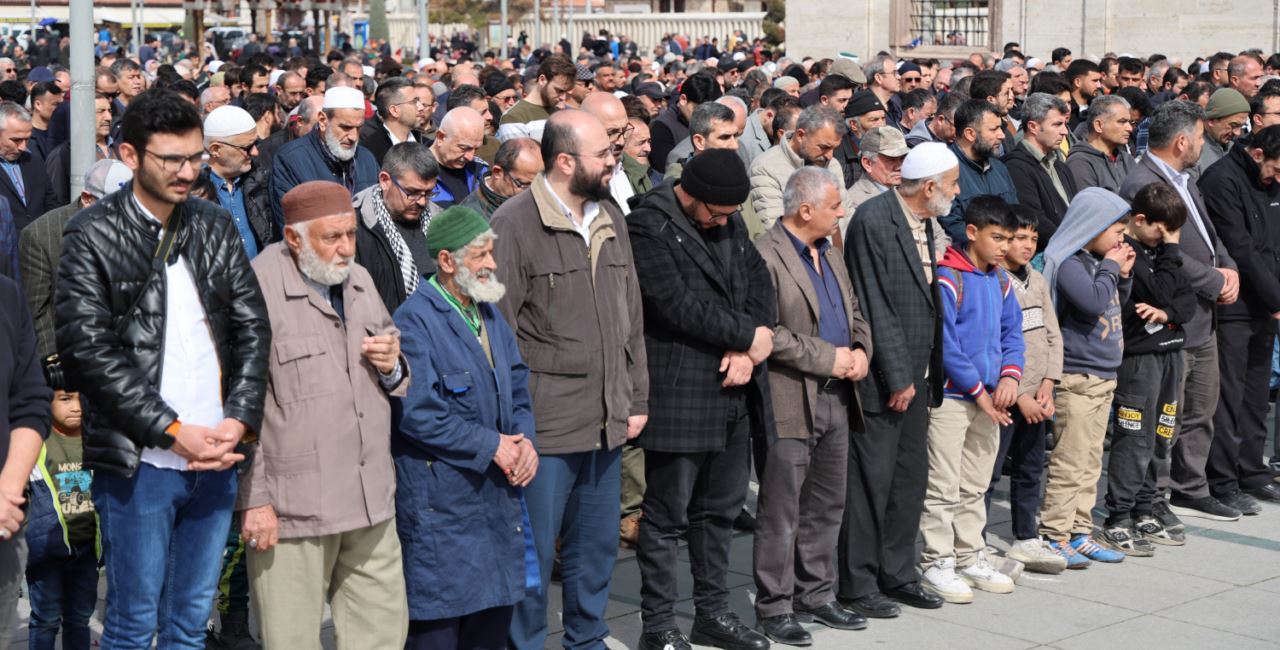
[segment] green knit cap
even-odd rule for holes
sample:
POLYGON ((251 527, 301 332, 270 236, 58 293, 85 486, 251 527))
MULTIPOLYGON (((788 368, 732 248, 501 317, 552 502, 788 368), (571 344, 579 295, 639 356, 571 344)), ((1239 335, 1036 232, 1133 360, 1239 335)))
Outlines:
POLYGON ((446 209, 431 219, 427 228, 426 239, 429 252, 434 258, 441 251, 455 251, 464 247, 490 228, 489 224, 480 213, 470 208, 456 205, 446 209))

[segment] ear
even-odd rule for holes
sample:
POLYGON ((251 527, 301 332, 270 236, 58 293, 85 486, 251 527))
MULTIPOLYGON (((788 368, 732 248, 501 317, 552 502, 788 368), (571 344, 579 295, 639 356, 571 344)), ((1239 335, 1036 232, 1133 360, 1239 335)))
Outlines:
POLYGON ((449 275, 456 273, 457 268, 452 258, 451 254, 447 251, 441 251, 437 253, 436 258, 437 265, 440 271, 449 275))
POLYGON ((702 151, 705 147, 705 137, 700 134, 693 134, 691 137, 691 141, 696 151, 702 151))
POLYGON ((284 236, 284 241, 291 251, 296 255, 301 249, 303 244, 301 234, 295 229, 286 225, 283 232, 284 236))
POLYGON ((124 142, 119 145, 118 149, 121 160, 132 170, 136 172, 140 167, 142 162, 140 153, 131 144, 124 142))
POLYGON ((975 225, 971 224, 966 224, 965 231, 967 239, 971 242, 976 240, 979 229, 975 225))

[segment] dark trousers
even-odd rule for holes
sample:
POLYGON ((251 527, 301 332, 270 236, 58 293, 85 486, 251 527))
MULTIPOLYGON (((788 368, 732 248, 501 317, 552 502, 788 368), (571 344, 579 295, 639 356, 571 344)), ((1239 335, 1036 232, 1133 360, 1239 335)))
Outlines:
POLYGON ((72 547, 72 557, 50 561, 27 567, 26 574, 31 609, 28 647, 32 650, 53 650, 58 632, 62 631, 62 648, 69 650, 88 650, 90 643, 89 621, 95 610, 98 592, 98 562, 95 543, 91 541, 72 547))
POLYGON ((1206 468, 1210 492, 1215 496, 1221 496, 1238 489, 1259 488, 1272 480, 1264 458, 1266 431, 1265 420, 1268 406, 1271 352, 1275 334, 1274 323, 1269 319, 1255 319, 1248 321, 1222 321, 1218 327, 1219 366, 1221 375, 1220 399, 1213 418, 1214 434, 1206 468))
POLYGON ((905 412, 897 414, 880 403, 878 412, 864 411, 866 432, 852 435, 850 441, 844 515, 838 541, 839 596, 844 599, 855 599, 875 592, 888 590, 918 581, 916 542, 928 479, 928 388, 922 377, 916 384, 916 395, 905 412))
POLYGON ((1113 400, 1112 440, 1108 468, 1108 486, 1105 500, 1108 511, 1107 525, 1116 525, 1150 513, 1157 494, 1158 467, 1168 464, 1177 429, 1183 365, 1182 351, 1125 356, 1118 371, 1117 386, 1113 400))
POLYGON ((999 445, 990 486, 984 497, 990 522, 991 494, 1001 477, 1007 462, 1010 473, 1010 506, 1013 533, 1016 541, 1038 538, 1038 520, 1045 463, 1045 443, 1048 427, 1048 422, 1030 423, 1025 420, 1020 410, 1016 406, 1010 410, 1013 423, 1001 427, 999 445))
POLYGON ((739 398, 730 406, 726 426, 726 441, 722 452, 672 453, 646 450, 646 491, 640 528, 637 558, 641 575, 641 614, 644 633, 677 629, 674 607, 677 598, 678 544, 682 536, 687 536, 690 563, 694 581, 693 594, 696 616, 710 618, 729 612, 727 574, 733 522, 746 500, 750 427, 745 399, 739 398))
POLYGON ((405 650, 505 650, 507 646, 507 635, 512 619, 513 606, 491 608, 454 618, 425 621, 419 620, 410 621, 405 650))
POLYGON ((1159 478, 1156 491, 1163 492, 1167 484, 1173 497, 1195 499, 1210 496, 1206 475, 1206 466, 1214 434, 1213 416, 1219 399, 1219 357, 1217 340, 1211 339, 1197 348, 1184 348, 1184 386, 1180 403, 1182 414, 1180 429, 1175 440, 1168 479, 1159 478))
POLYGON ((761 482, 753 552, 754 579, 757 587, 756 610, 759 619, 793 612, 793 602, 805 608, 816 608, 834 600, 835 552, 844 505, 849 433, 848 419, 852 385, 842 381, 835 392, 819 391, 813 415, 814 429, 808 439, 779 439, 771 447, 761 482))

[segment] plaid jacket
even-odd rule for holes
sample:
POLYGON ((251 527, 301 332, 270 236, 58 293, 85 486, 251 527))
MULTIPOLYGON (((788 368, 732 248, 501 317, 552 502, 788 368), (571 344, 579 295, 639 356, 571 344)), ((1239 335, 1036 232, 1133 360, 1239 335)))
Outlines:
MULTIPOLYGON (((846 241, 845 256, 862 312, 870 326, 875 350, 868 378, 859 384, 863 411, 875 413, 884 412, 890 394, 911 384, 923 385, 928 370, 928 394, 916 398, 927 397, 931 407, 941 404, 944 374, 941 364, 941 318, 936 283, 928 282, 908 223, 895 192, 891 190, 869 199, 858 208, 850 223, 846 241)), ((939 226, 927 222, 930 235, 930 251, 934 251, 934 233, 939 226)), ((936 257, 932 255, 929 262, 937 278, 936 257)))
MULTIPOLYGON (((727 409, 734 389, 722 389, 721 358, 727 350, 745 351, 750 347, 756 327, 775 327, 777 319, 773 285, 765 263, 749 239, 745 224, 736 213, 727 226, 729 264, 723 264, 676 202, 673 181, 666 181, 643 196, 627 218, 642 298, 650 383, 648 424, 636 442, 644 449, 675 453, 722 451, 726 437, 727 409)), ((773 434, 774 424, 765 363, 758 365, 746 389, 755 431, 773 434)))

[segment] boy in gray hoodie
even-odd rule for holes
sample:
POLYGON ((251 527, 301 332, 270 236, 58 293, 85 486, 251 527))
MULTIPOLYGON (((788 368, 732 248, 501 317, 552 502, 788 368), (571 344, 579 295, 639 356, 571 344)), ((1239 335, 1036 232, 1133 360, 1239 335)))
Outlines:
POLYGON ((1102 448, 1123 350, 1122 308, 1132 287, 1130 274, 1136 253, 1123 239, 1130 205, 1111 192, 1091 187, 1076 195, 1045 251, 1044 276, 1051 290, 1058 315, 1063 343, 1063 375, 1055 397, 1054 449, 1049 462, 1040 531, 1052 548, 1066 559, 1068 568, 1083 568, 1091 561, 1120 562, 1125 555, 1094 542, 1091 510, 1097 500, 1096 487, 1102 468, 1102 448))

